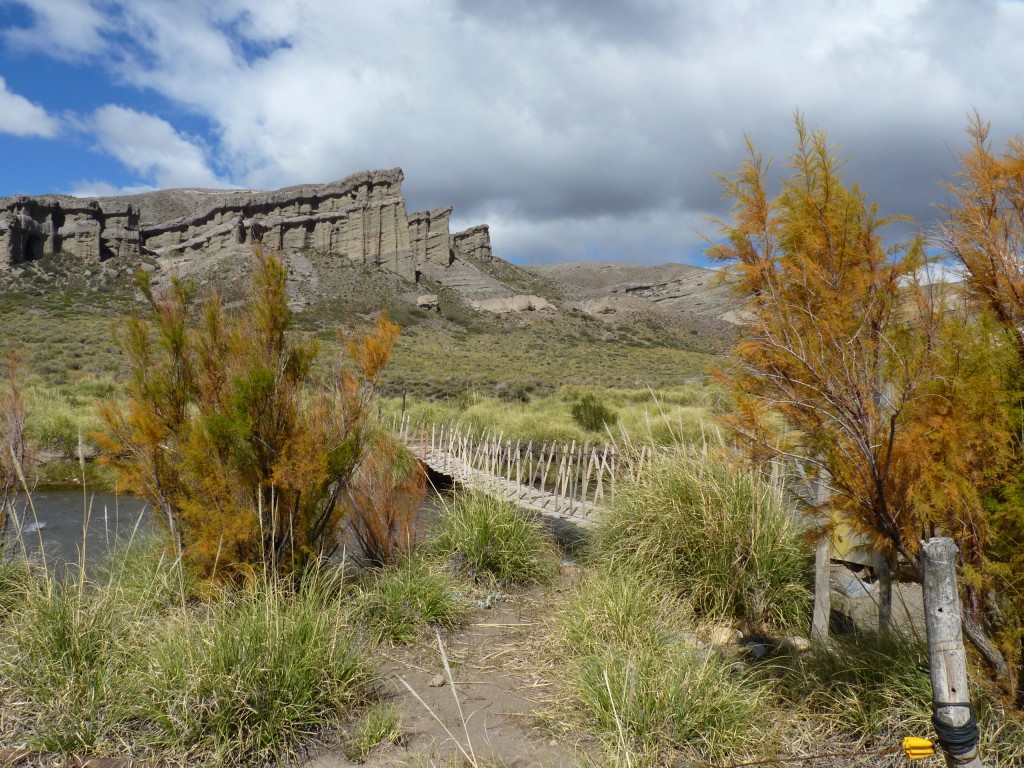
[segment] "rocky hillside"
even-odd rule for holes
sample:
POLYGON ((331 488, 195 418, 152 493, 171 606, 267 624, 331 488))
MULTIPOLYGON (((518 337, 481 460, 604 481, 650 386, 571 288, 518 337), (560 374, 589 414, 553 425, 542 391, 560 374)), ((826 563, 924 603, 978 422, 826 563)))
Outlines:
POLYGON ((642 338, 657 340, 660 330, 690 350, 721 351, 730 341, 735 310, 727 289, 718 285, 713 271, 685 265, 566 264, 521 268, 493 255, 488 227, 482 224, 460 232, 450 232, 451 206, 408 213, 402 193, 403 171, 396 169, 361 172, 331 184, 296 186, 274 191, 177 189, 128 196, 87 199, 59 196, 0 198, 0 284, 8 295, 24 292, 33 295, 129 291, 131 273, 141 268, 153 272, 157 284, 177 274, 220 289, 228 301, 237 298, 251 261, 254 232, 288 263, 291 301, 305 327, 318 330, 385 306, 406 325, 419 324, 442 330, 453 325, 492 332, 510 324, 522 327, 556 320, 567 333, 591 329, 600 338, 623 338, 622 329, 643 328, 642 338))

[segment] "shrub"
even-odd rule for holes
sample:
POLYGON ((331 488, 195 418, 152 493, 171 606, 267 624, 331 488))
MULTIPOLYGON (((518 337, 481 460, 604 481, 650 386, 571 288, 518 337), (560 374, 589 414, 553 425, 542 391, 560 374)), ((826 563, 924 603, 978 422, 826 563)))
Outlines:
POLYGON ((371 574, 366 582, 358 590, 355 608, 375 640, 401 644, 413 641, 429 626, 452 627, 459 622, 465 610, 465 603, 456 592, 451 576, 437 569, 425 559, 410 557, 387 568, 371 574))
POLYGON ((833 637, 827 645, 816 646, 813 653, 792 658, 783 670, 780 692, 795 705, 842 724, 845 730, 859 737, 873 737, 884 740, 904 734, 929 731, 931 691, 928 669, 927 649, 913 639, 895 632, 861 633, 846 637, 833 637))
POLYGON ((439 553, 462 562, 475 578, 490 578, 505 586, 537 584, 549 581, 557 571, 556 551, 552 542, 536 523, 530 520, 514 505, 483 493, 475 492, 458 496, 451 504, 446 506, 437 527, 435 545, 439 553))
POLYGON ((139 285, 148 305, 148 316, 133 315, 125 327, 124 342, 130 365, 127 410, 108 405, 100 411, 107 430, 98 436, 105 460, 117 469, 120 486, 145 497, 187 560, 205 576, 241 580, 258 568, 297 569, 332 546, 343 521, 339 502, 363 456, 372 394, 391 353, 398 329, 383 316, 366 336, 351 340, 334 376, 316 382, 317 344, 289 335, 292 317, 287 302, 285 270, 279 260, 257 248, 256 269, 239 313, 229 318, 216 295, 205 302, 198 329, 190 321, 194 290, 182 281, 173 281, 169 295, 156 296, 144 271, 139 285))
POLYGON ((416 537, 416 524, 419 508, 426 495, 426 476, 422 467, 410 450, 388 433, 380 432, 371 439, 367 456, 354 479, 350 495, 349 524, 368 565, 377 567, 386 565, 410 553, 416 537))
POLYGON ((607 427, 615 425, 618 419, 617 413, 609 408, 591 393, 587 393, 571 406, 571 414, 573 419, 581 428, 593 432, 602 431, 607 427))
POLYGON ((600 520, 594 537, 593 556, 611 567, 629 569, 668 586, 687 599, 701 618, 742 621, 751 629, 802 630, 807 626, 810 603, 810 555, 795 515, 785 503, 782 489, 751 473, 735 471, 706 453, 691 458, 684 449, 658 453, 638 482, 621 484, 611 509, 600 520))

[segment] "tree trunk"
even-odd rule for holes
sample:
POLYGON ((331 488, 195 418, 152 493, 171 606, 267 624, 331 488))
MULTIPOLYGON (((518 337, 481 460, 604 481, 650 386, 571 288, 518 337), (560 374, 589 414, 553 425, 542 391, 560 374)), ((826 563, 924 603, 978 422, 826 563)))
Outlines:
POLYGON ((892 628, 892 570, 889 555, 883 555, 879 566, 878 581, 879 586, 878 597, 878 633, 888 633, 892 628))
POLYGON ((963 613, 962 620, 963 632, 994 673, 997 681, 1006 693, 1013 693, 1012 672, 1002 653, 987 635, 982 627, 972 619, 968 611, 963 613))

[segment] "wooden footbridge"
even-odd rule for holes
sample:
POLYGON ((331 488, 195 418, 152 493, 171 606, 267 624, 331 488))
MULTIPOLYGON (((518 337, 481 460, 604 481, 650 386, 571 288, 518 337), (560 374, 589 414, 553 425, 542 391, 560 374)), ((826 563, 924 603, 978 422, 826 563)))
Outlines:
POLYGON ((413 421, 407 417, 393 421, 394 432, 430 469, 467 489, 482 491, 543 515, 570 521, 582 526, 592 524, 615 494, 617 481, 625 476, 633 480, 651 458, 650 450, 642 446, 636 455, 621 452, 616 446, 607 444, 540 442, 505 439, 503 435, 487 431, 477 433, 455 424, 431 424, 413 421))

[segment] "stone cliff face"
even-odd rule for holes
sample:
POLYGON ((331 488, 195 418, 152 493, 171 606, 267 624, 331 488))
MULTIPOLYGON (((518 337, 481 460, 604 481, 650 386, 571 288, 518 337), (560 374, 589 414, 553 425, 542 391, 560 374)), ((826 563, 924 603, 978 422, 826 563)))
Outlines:
POLYGON ((116 204, 101 208, 97 201, 54 196, 38 198, 19 197, 0 202, 0 269, 62 251, 88 262, 96 262, 115 256, 138 256, 140 252, 139 223, 139 210, 131 205, 116 204))
POLYGON ((272 192, 170 190, 122 198, 81 199, 64 196, 22 197, 0 200, 0 269, 62 251, 91 263, 115 256, 152 256, 167 267, 179 264, 198 253, 215 258, 250 251, 250 228, 258 223, 263 229, 263 242, 272 249, 285 254, 311 249, 344 257, 352 262, 377 267, 414 281, 423 267, 447 267, 459 255, 491 260, 489 232, 483 225, 452 235, 448 232, 451 207, 407 214, 401 191, 403 172, 397 169, 361 172, 332 184, 295 186, 272 192), (168 220, 166 212, 186 213, 168 220))

